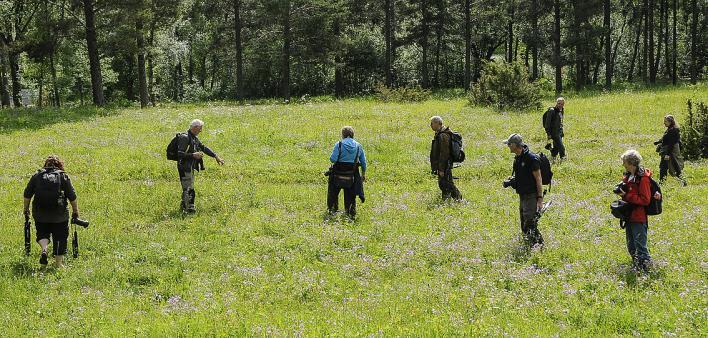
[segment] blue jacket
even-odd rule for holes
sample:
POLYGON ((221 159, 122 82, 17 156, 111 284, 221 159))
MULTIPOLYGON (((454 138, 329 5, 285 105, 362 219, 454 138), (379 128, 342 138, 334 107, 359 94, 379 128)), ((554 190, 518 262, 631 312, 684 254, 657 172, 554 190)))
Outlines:
POLYGON ((337 162, 338 157, 340 162, 349 163, 355 163, 355 158, 358 148, 359 152, 359 161, 362 173, 366 173, 367 165, 365 154, 362 146, 356 141, 349 137, 335 143, 332 153, 329 160, 333 163, 337 162), (342 153, 340 157, 339 148, 339 143, 341 142, 342 153))

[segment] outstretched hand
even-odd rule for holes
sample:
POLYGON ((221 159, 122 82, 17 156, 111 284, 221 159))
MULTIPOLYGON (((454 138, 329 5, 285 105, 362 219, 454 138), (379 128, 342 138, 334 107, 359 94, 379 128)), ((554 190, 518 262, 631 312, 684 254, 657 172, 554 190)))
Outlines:
POLYGON ((218 164, 220 165, 224 165, 225 161, 221 158, 217 156, 215 159, 218 164))

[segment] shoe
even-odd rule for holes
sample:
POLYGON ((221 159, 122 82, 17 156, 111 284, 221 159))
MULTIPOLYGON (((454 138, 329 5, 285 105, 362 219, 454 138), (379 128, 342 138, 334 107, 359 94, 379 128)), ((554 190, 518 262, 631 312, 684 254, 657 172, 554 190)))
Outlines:
POLYGON ((189 214, 191 214, 196 213, 196 209, 194 207, 190 207, 190 208, 185 209, 185 212, 189 214))
POLYGON ((43 251, 41 254, 39 262, 42 265, 47 265, 48 263, 48 258, 47 253, 43 251))

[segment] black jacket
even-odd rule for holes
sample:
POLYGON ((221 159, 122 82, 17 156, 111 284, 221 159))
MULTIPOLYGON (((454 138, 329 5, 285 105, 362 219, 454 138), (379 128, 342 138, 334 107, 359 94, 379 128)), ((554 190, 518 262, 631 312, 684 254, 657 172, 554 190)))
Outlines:
POLYGON ((555 107, 550 107, 548 111, 549 116, 547 120, 544 124, 544 128, 548 136, 553 137, 560 137, 564 136, 563 133, 563 117, 564 111, 560 110, 555 107))
POLYGON ((44 174, 50 172, 59 171, 57 168, 50 167, 41 169, 31 177, 24 191, 24 198, 33 199, 32 204, 32 214, 35 222, 50 223, 59 223, 68 221, 69 217, 68 205, 67 201, 74 201, 77 197, 75 190, 68 175, 62 171, 60 173, 60 186, 62 193, 60 196, 60 202, 55 207, 49 208, 44 208, 40 207, 37 199, 38 185, 44 174))
POLYGON ((537 189, 535 177, 533 175, 533 171, 540 170, 540 161, 537 155, 530 151, 526 145, 523 151, 520 155, 515 156, 513 167, 514 175, 516 183, 515 189, 518 194, 522 194, 537 193, 537 189))
POLYGON ((660 152, 661 155, 669 155, 672 151, 677 143, 680 144, 680 133, 679 128, 673 127, 667 129, 660 141, 654 142, 661 145, 660 152))
POLYGON ((178 169, 182 171, 200 170, 204 170, 203 159, 199 160, 195 159, 191 154, 202 151, 205 154, 211 157, 216 157, 216 154, 209 148, 201 143, 197 136, 192 134, 190 130, 185 133, 178 135, 178 169))

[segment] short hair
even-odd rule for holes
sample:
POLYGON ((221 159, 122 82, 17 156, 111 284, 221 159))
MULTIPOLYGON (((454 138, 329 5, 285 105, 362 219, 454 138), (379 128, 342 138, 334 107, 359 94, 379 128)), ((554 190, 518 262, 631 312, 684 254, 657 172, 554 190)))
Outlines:
POLYGON ((640 164, 642 160, 642 157, 638 151, 633 149, 630 149, 626 151, 621 155, 621 160, 635 166, 639 167, 640 164))
POLYGON ((348 138, 346 137, 354 138, 354 131, 352 127, 350 126, 344 126, 341 130, 342 139, 343 138, 348 138))
POLYGON ((64 170, 64 162, 56 155, 49 155, 45 161, 44 166, 44 168, 56 168, 60 170, 64 170))
POLYGON ((435 122, 439 124, 443 124, 443 121, 442 117, 438 116, 432 116, 430 119, 431 122, 435 122))
POLYGON ((192 120, 189 127, 190 129, 196 127, 200 127, 204 125, 204 122, 199 119, 195 119, 193 120, 192 120))
POLYGON ((565 101, 564 97, 559 97, 556 99, 556 103, 560 102, 561 101, 565 102, 565 101))

